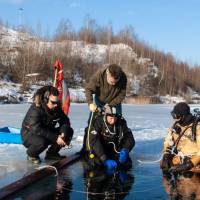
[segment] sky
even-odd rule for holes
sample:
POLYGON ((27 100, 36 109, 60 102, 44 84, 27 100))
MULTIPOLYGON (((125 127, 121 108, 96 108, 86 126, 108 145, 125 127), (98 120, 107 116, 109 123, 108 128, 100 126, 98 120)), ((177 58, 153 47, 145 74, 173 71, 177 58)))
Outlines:
POLYGON ((140 40, 143 40, 153 47, 166 53, 169 52, 173 54, 176 58, 189 63, 190 64, 200 64, 200 0, 120 0, 0 0, 0 19, 12 26, 18 26, 22 24, 25 24, 36 28, 38 24, 41 24, 44 34, 53 35, 61 19, 69 19, 76 30, 78 30, 83 26, 85 17, 90 15, 90 18, 95 19, 98 25, 107 25, 111 23, 114 30, 116 32, 125 27, 131 25, 134 29, 137 36, 140 40))

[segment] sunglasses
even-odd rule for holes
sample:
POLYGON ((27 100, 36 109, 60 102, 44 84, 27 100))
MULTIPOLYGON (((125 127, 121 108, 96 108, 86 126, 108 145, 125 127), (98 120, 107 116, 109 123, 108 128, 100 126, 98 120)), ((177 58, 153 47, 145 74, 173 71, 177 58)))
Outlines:
POLYGON ((50 102, 54 105, 58 105, 59 103, 59 101, 54 101, 50 100, 50 102))

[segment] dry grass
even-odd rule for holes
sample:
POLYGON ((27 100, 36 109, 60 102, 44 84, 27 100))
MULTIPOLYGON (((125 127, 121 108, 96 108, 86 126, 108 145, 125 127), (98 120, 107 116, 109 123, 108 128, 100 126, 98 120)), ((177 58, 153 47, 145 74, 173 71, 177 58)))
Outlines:
POLYGON ((133 104, 156 104, 161 103, 160 99, 158 97, 154 97, 140 96, 130 96, 132 97, 127 97, 124 102, 124 103, 133 104))

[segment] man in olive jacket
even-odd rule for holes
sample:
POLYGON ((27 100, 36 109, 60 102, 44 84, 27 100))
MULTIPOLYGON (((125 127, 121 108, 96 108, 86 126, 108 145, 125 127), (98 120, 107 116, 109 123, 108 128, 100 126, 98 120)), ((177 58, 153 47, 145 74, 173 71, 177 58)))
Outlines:
POLYGON ((115 64, 112 64, 108 66, 101 69, 94 75, 86 86, 86 98, 91 112, 95 112, 98 105, 98 107, 102 107, 106 104, 108 104, 112 106, 116 106, 118 114, 122 114, 122 111, 121 104, 124 99, 126 95, 127 78, 125 73, 122 71, 121 67, 115 64), (93 97, 93 93, 94 95, 94 100, 93 97))
POLYGON ((64 113, 61 108, 60 103, 58 99, 59 93, 55 87, 51 86, 45 86, 39 89, 36 93, 34 98, 34 102, 29 109, 23 121, 22 126, 21 133, 23 144, 27 149, 27 159, 31 161, 32 163, 37 164, 41 162, 39 155, 42 152, 50 145, 52 146, 47 150, 45 159, 51 159, 56 160, 61 159, 65 156, 62 156, 58 153, 61 148, 69 144, 73 135, 73 130, 70 126, 70 122, 68 117, 64 113))

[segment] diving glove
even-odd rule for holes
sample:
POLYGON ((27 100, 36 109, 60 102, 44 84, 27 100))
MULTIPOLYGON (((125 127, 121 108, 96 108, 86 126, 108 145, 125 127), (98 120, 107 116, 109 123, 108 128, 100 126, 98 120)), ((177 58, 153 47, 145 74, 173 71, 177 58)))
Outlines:
POLYGON ((193 168, 194 166, 194 165, 191 160, 190 158, 185 158, 183 163, 173 167, 170 169, 170 172, 175 173, 179 173, 187 171, 193 168))
POLYGON ((125 163, 127 161, 129 152, 128 151, 128 150, 124 148, 120 151, 119 156, 119 162, 121 163, 125 163))
POLYGON ((109 159, 104 161, 104 166, 109 170, 113 170, 114 168, 114 171, 117 167, 117 165, 116 161, 109 159))
POLYGON ((173 155, 166 153, 166 155, 165 153, 161 162, 160 166, 163 171, 167 171, 171 168, 172 164, 172 161, 173 155))

